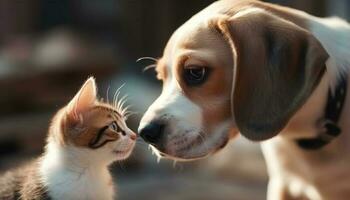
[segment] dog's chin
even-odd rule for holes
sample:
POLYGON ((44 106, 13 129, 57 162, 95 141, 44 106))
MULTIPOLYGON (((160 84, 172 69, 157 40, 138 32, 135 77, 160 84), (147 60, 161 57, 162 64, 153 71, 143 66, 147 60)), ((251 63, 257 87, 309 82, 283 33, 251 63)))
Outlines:
POLYGON ((166 159, 178 161, 185 162, 193 161, 203 159, 207 157, 213 153, 206 153, 202 155, 172 155, 164 153, 161 153, 161 156, 166 159))
POLYGON ((224 139, 226 140, 217 141, 214 146, 206 147, 206 143, 202 143, 192 147, 185 150, 183 150, 183 147, 173 146, 169 146, 157 147, 150 145, 154 153, 159 157, 179 161, 192 161, 196 160, 203 159, 219 151, 224 147, 225 147, 228 142, 229 139, 224 139), (195 150, 197 149, 202 149, 200 150, 195 150))

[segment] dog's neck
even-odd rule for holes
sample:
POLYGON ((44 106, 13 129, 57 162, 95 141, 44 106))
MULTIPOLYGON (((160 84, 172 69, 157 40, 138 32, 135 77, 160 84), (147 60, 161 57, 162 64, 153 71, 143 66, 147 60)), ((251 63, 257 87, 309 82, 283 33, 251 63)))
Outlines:
POLYGON ((306 102, 292 118, 288 124, 283 130, 280 135, 289 139, 311 138, 316 136, 320 130, 320 128, 318 125, 320 120, 324 119, 325 112, 326 102, 327 104, 328 93, 331 86, 331 77, 327 71, 326 71, 322 78, 321 78, 320 82, 312 94, 306 102))

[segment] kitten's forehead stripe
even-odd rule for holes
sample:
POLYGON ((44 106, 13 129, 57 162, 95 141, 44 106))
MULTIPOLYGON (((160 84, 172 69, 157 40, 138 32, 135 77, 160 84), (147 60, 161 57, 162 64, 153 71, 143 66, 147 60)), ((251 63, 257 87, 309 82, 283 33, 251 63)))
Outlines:
MULTIPOLYGON (((78 130, 74 129, 73 125, 69 120, 71 119, 66 117, 61 122, 60 130, 65 130, 62 139, 62 146, 67 142, 71 142, 75 145, 81 147, 86 147, 95 149, 102 147, 107 143, 115 141, 119 139, 121 135, 126 135, 126 132, 122 129, 127 128, 125 124, 125 118, 122 112, 110 104, 101 102, 96 102, 96 104, 90 108, 89 113, 84 120, 86 129, 82 130, 78 130), (108 128, 113 122, 116 122, 121 130, 120 132, 116 133, 108 128), (79 132, 79 134, 71 134, 73 133, 79 132)), ((65 109, 63 109, 59 116, 63 116, 66 114, 65 109)))
POLYGON ((105 110, 109 112, 117 115, 119 117, 117 118, 122 118, 122 115, 117 111, 111 108, 103 106, 97 105, 99 106, 95 106, 94 109, 100 109, 105 110))

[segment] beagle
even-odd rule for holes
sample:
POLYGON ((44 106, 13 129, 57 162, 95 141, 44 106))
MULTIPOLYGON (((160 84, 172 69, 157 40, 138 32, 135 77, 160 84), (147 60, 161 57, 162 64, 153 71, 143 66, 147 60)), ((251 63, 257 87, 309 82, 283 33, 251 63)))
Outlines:
POLYGON ((299 199, 322 200, 345 200, 350 198, 350 125, 347 121, 350 116, 350 99, 345 97, 350 91, 347 82, 350 65, 350 24, 338 18, 318 18, 298 10, 253 0, 222 0, 214 3, 191 18, 174 32, 167 44, 163 55, 157 62, 157 76, 163 83, 162 93, 146 112, 140 122, 139 133, 160 156, 178 160, 188 160, 202 158, 218 151, 239 133, 251 140, 260 142, 266 161, 270 178, 267 199, 272 200, 299 199))

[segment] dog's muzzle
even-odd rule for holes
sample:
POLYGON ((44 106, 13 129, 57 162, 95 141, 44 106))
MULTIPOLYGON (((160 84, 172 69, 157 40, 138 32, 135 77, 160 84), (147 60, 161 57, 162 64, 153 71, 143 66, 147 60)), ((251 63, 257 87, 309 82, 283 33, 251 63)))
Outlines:
POLYGON ((140 136, 148 143, 154 146, 159 146, 159 144, 161 141, 162 137, 164 134, 164 132, 165 124, 160 122, 154 121, 155 122, 151 122, 142 127, 140 127, 139 132, 140 136))

